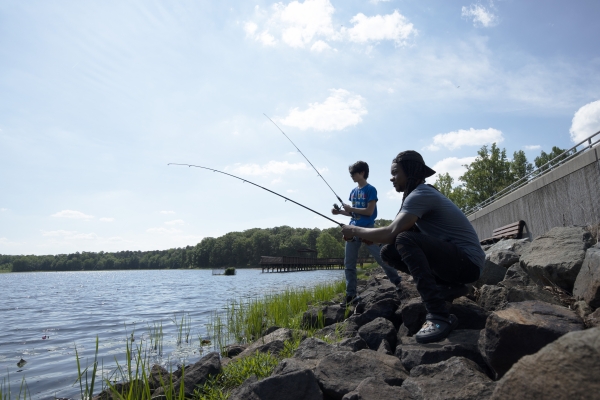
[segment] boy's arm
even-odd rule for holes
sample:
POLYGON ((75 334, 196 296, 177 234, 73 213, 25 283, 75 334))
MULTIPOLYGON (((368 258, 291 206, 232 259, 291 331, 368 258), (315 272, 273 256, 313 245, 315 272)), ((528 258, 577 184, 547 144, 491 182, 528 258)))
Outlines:
POLYGON ((344 210, 338 210, 334 208, 330 211, 335 215, 339 215, 352 216, 351 213, 348 212, 344 210))
POLYGON ((367 216, 371 216, 374 212, 376 205, 377 200, 372 200, 367 203, 367 207, 365 208, 356 208, 346 204, 343 204, 344 210, 348 213, 353 213, 367 216))
POLYGON ((389 226, 378 228, 366 228, 349 225, 342 225, 342 232, 345 237, 352 237, 357 236, 363 239, 379 243, 389 244, 393 244, 397 235, 402 232, 408 230, 413 227, 418 218, 416 215, 400 212, 389 226))

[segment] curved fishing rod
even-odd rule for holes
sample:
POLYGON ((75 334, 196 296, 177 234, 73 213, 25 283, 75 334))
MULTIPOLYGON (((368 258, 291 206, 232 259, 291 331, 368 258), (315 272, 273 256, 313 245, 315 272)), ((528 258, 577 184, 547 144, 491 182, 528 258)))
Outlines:
POLYGON ((328 217, 316 211, 297 202, 282 195, 264 187, 252 182, 234 175, 225 172, 210 168, 197 165, 186 164, 174 163, 169 163, 166 165, 173 165, 193 167, 200 168, 208 170, 230 176, 237 179, 251 184, 285 199, 287 201, 289 201, 302 207, 340 226, 345 225, 328 217))
MULTIPOLYGON (((330 189, 337 198, 342 205, 344 204, 342 200, 335 192, 316 168, 308 159, 303 153, 294 143, 277 124, 269 117, 264 113, 262 114, 271 121, 281 132, 292 144, 298 151, 306 160, 317 173, 318 175, 325 183, 330 189)), ((339 206, 336 205, 338 204, 334 204, 334 208, 339 211, 340 210, 339 206)))

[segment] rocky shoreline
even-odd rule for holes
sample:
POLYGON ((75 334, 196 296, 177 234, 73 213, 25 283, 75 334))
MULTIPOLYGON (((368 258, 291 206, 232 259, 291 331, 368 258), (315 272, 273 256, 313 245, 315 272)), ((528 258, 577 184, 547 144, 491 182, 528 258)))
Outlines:
MULTIPOLYGON (((249 345, 232 345, 226 349, 228 358, 212 352, 193 365, 186 367, 183 380, 175 372, 172 376, 175 388, 183 386, 187 396, 191 395, 195 387, 220 372, 223 366, 232 361, 259 352, 278 354, 283 351, 285 341, 300 338, 301 342, 292 357, 283 359, 268 378, 260 380, 252 377, 230 393, 230 400, 285 400, 466 399, 598 399, 600 394, 600 245, 583 227, 555 228, 531 242, 524 240, 504 240, 486 248, 486 266, 483 274, 468 296, 459 298, 449 304, 450 312, 458 317, 459 325, 444 341, 419 345, 413 337, 424 322, 426 311, 410 276, 404 275, 400 296, 379 267, 366 280, 358 283, 364 301, 347 317, 344 309, 332 302, 307 311, 302 319, 305 324, 312 325, 321 317, 325 326, 311 338, 301 332, 272 326, 261 339, 249 345)), ((150 379, 156 383, 169 372, 154 365, 150 379)), ((164 399, 164 388, 157 387, 151 398, 164 399)))

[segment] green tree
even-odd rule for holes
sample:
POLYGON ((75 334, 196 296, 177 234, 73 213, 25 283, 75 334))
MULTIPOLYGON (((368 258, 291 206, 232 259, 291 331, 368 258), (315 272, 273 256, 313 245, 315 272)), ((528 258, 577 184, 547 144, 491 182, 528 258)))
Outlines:
POLYGON ((454 179, 447 172, 443 174, 439 174, 436 180, 433 185, 441 193, 445 196, 450 198, 451 194, 453 191, 453 187, 454 179))
POLYGON ((344 248, 341 243, 337 240, 330 234, 326 232, 322 232, 317 239, 316 248, 317 246, 318 257, 323 258, 332 258, 343 257, 344 253, 344 248))
POLYGON ((555 158, 557 158, 552 164, 551 166, 556 164, 571 155, 571 152, 565 152, 565 150, 560 148, 554 145, 550 153, 546 153, 542 150, 540 155, 534 159, 534 165, 538 168, 540 172, 545 170, 549 168, 549 166, 543 166, 547 163, 555 158))
POLYGON ((510 170, 512 177, 512 181, 515 182, 519 180, 525 176, 533 171, 533 164, 529 163, 525 154, 523 150, 520 150, 513 153, 513 158, 510 164, 510 170))
POLYGON ((487 199, 512 183, 510 168, 510 162, 506 156, 506 150, 498 148, 495 142, 489 149, 484 145, 478 152, 478 157, 470 164, 466 166, 467 170, 459 179, 464 182, 464 186, 466 203, 470 206, 477 204, 487 199))

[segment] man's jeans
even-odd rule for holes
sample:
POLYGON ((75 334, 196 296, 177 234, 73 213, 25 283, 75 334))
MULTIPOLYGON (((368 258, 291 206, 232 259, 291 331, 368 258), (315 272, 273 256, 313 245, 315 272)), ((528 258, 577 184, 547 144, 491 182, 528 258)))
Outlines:
MULTIPOLYGON (((362 244, 360 238, 354 237, 352 241, 347 241, 345 244, 345 258, 344 262, 345 266, 346 288, 346 296, 352 296, 356 295, 357 277, 357 271, 356 267, 359 249, 362 244)), ((380 245, 374 243, 370 245, 366 245, 370 253, 378 264, 382 267, 390 280, 394 285, 400 282, 401 278, 395 269, 384 262, 381 257, 381 249, 380 245)))
POLYGON ((395 244, 382 246, 381 255, 384 261, 398 270, 412 275, 419 293, 429 313, 448 318, 449 313, 445 305, 445 301, 440 295, 437 285, 459 285, 473 282, 479 279, 480 269, 467 257, 463 251, 453 244, 418 232, 407 231, 401 233, 396 237, 395 244))

